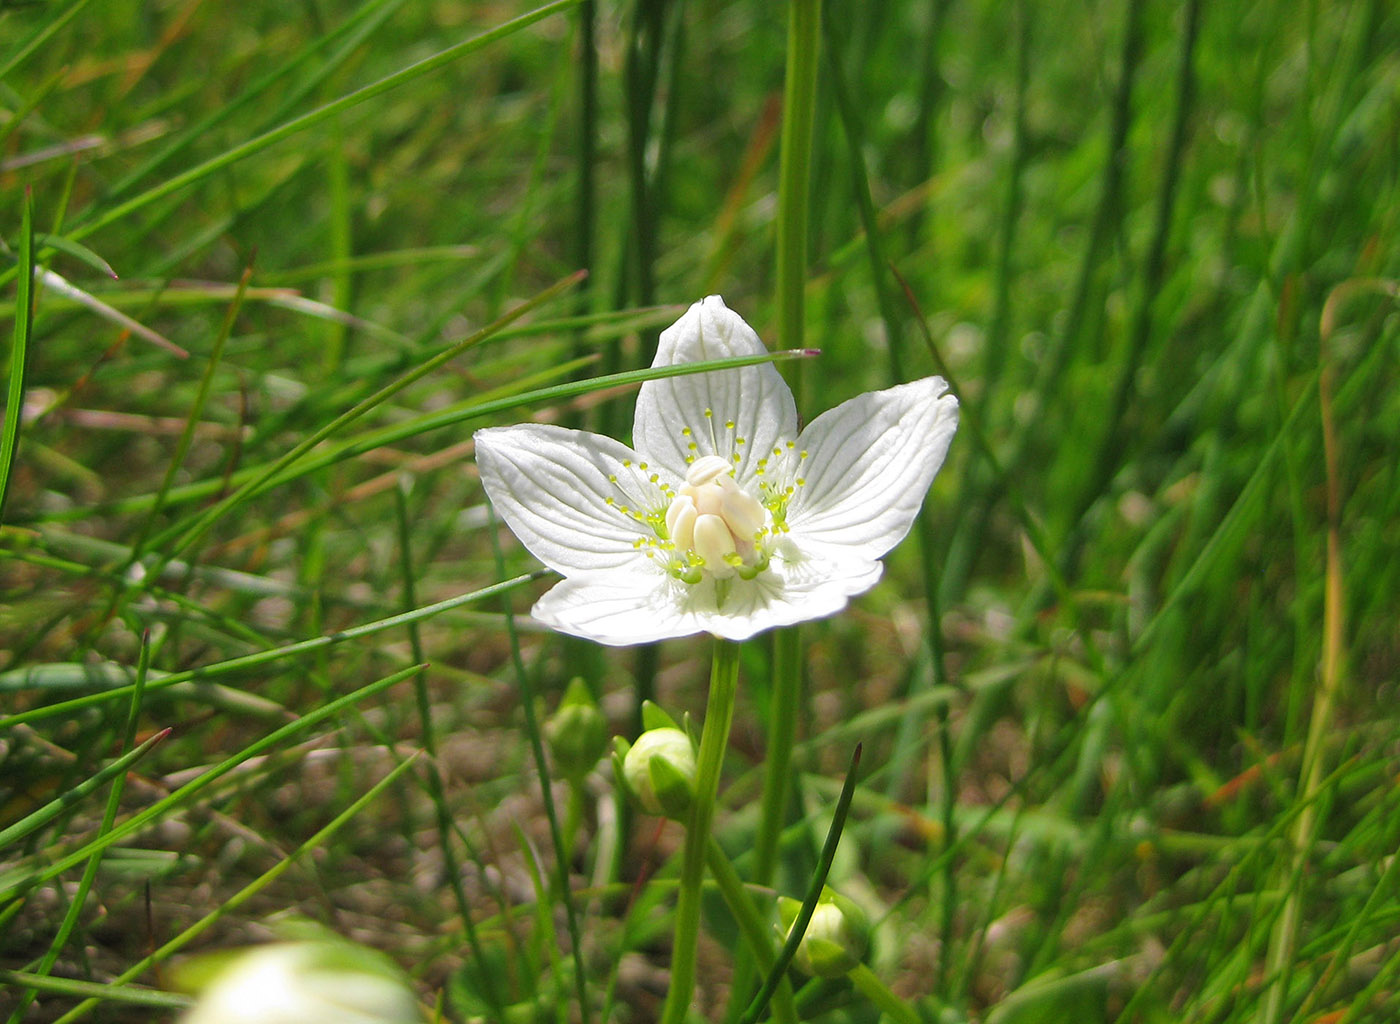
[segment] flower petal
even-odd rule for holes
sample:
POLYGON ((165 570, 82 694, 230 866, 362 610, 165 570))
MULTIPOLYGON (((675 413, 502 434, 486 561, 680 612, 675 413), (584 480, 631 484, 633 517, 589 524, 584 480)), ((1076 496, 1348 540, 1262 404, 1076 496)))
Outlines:
MULTIPOLYGON (((734 464, 740 482, 752 478, 759 458, 766 458, 776 444, 797 435, 798 420, 792 394, 773 364, 760 365, 649 381, 641 386, 637 403, 633 439, 639 454, 682 475, 689 461, 707 455, 719 455, 734 464)), ((653 367, 762 353, 767 350, 755 332, 716 295, 694 303, 678 321, 662 333, 653 367)))
POLYGON ((617 572, 581 574, 562 580, 541 597, 532 610, 533 618, 559 631, 614 646, 653 642, 705 632, 739 642, 769 629, 829 616, 844 608, 850 597, 868 590, 879 580, 883 567, 879 561, 848 560, 841 562, 810 560, 790 564, 775 560, 769 570, 753 580, 707 578, 690 586, 648 565, 617 572))
POLYGON ((613 646, 625 646, 690 635, 705 629, 695 616, 684 611, 675 589, 684 585, 661 572, 647 572, 635 568, 627 572, 594 573, 572 576, 559 582, 539 599, 531 613, 534 618, 561 632, 613 646))
MULTIPOLYGON (((481 429, 475 433, 477 461, 484 487, 497 512, 532 555, 560 574, 619 569, 643 561, 637 541, 653 534, 631 514, 664 509, 666 500, 645 464, 625 445, 604 436, 543 424, 523 424, 509 427, 481 429)), ((669 473, 664 473, 664 483, 676 483, 669 473)))
POLYGON ((801 433, 796 447, 807 456, 792 464, 794 491, 786 516, 793 540, 805 554, 822 558, 877 558, 893 548, 907 533, 946 454, 958 421, 958 404, 941 377, 930 377, 881 391, 862 394, 820 415, 801 433))
POLYGON ((729 640, 740 641, 770 629, 831 616, 844 608, 851 597, 869 590, 880 578, 883 568, 881 562, 850 560, 837 563, 812 559, 793 565, 775 560, 768 570, 752 580, 704 581, 694 588, 696 600, 716 601, 715 591, 729 584, 723 599, 716 607, 696 610, 705 630, 729 640))

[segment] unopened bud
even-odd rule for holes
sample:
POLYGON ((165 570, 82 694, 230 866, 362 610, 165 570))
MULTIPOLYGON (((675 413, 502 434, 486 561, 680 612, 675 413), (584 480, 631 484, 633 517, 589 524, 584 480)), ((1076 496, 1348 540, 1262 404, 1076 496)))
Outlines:
MULTIPOLYGON (((868 944, 868 924, 864 913, 853 901, 824 886, 793 960, 801 970, 813 976, 824 978, 842 977, 859 964, 868 944)), ((801 907, 800 901, 780 897, 779 910, 785 932, 790 933, 801 907)))
POLYGON ((582 679, 576 677, 569 685, 558 709, 545 723, 543 731, 555 764, 564 777, 579 782, 593 769, 606 750, 609 733, 608 723, 582 679))
POLYGON ((651 814, 682 820, 688 815, 694 792, 697 770, 694 748, 689 737, 677 727, 662 727, 645 731, 623 756, 622 773, 627 786, 644 810, 651 814))

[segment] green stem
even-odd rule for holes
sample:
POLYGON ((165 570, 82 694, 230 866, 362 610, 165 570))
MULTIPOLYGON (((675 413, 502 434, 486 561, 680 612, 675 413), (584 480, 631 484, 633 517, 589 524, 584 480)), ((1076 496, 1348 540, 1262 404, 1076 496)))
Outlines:
MULTIPOLYGON (((817 77, 821 0, 790 0, 789 21, 781 139, 776 248, 776 289, 778 336, 780 348, 801 348, 803 343, 804 306, 810 170, 817 77)), ((800 387, 793 388, 800 408, 800 387)), ((800 383, 800 373, 794 373, 795 384, 800 383)))
POLYGON ((581 780, 570 778, 568 782, 568 802, 566 806, 564 833, 564 849, 570 862, 577 856, 578 836, 585 808, 586 792, 581 780))
POLYGON ((770 705, 768 729, 768 748, 765 766, 760 825, 755 848, 753 878, 756 885, 769 885, 772 881, 779 837, 782 832, 790 787, 789 772, 801 698, 802 658, 799 626, 778 630, 774 639, 774 690, 770 705))
POLYGON ((912 1007, 893 992, 864 964, 859 964, 848 973, 848 977, 854 986, 874 1004, 892 1018, 902 1024, 922 1024, 922 1018, 912 1007))
POLYGON ((697 944, 706 856, 723 757, 732 722, 737 684, 739 645, 715 638, 711 679, 698 759, 696 789, 683 850, 670 987, 662 1019, 663 1024, 680 1024, 685 1019, 694 988, 697 944))
MULTIPOLYGON (((821 20, 821 0, 790 0, 780 151, 776 252, 776 301, 778 346, 801 348, 803 344, 811 153, 814 127, 821 20)), ((776 679, 770 718, 769 741, 754 878, 762 885, 771 881, 788 788, 787 777, 800 692, 800 643, 796 627, 779 632, 775 645, 776 679)), ((735 1006, 740 1005, 750 982, 750 970, 740 963, 735 980, 735 1006)), ((797 367, 788 376, 799 409, 802 403, 802 372, 797 367)))
MULTIPOLYGON (((711 873, 753 954, 759 969, 766 973, 771 970, 776 960, 773 945, 774 931, 758 909, 731 862, 720 846, 711 838, 707 846, 707 858, 711 873)), ((774 1017, 781 1024, 794 1024, 798 1019, 790 983, 785 978, 780 984, 773 1001, 774 1017)))
MULTIPOLYGON (((576 269, 590 270, 592 266, 595 218, 594 209, 594 163, 596 158, 598 61, 595 37, 595 0, 583 0, 578 9, 579 25, 579 123, 576 174, 576 222, 575 255, 576 269)), ((590 309, 586 281, 579 292, 579 310, 585 313, 590 309)), ((587 353, 581 345, 575 349, 576 357, 587 353)), ((577 340, 583 342, 583 331, 577 340)))

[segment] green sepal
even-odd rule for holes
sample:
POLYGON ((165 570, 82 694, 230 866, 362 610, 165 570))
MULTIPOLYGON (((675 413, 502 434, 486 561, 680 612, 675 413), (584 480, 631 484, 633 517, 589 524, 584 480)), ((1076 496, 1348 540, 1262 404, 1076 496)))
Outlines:
POLYGON ((688 817, 694 794, 694 783, 666 759, 658 756, 650 759, 648 766, 654 792, 663 812, 666 817, 682 821, 688 817))
POLYGON ((658 705, 649 700, 643 700, 641 715, 644 731, 663 728, 678 728, 677 722, 658 705))

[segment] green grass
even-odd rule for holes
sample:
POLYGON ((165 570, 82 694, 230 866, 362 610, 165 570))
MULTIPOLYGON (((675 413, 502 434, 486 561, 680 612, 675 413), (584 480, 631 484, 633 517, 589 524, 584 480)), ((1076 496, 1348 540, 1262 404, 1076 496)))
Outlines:
MULTIPOLYGON (((798 1015, 827 1022, 877 1020, 875 984, 894 992, 886 1020, 1128 1022, 1385 1021, 1400 1015, 1400 721, 1400 400, 1395 389, 1400 261, 1400 14, 1387 2, 1111 3, 827 0, 811 142, 806 258, 776 255, 781 125, 786 4, 554 3, 91 4, 0 4, 0 359, 7 395, 0 430, 0 1021, 172 1019, 179 957, 267 938, 287 916, 311 918, 394 957, 445 1019, 651 1021, 664 1002, 682 832, 622 806, 606 761, 574 792, 534 745, 571 677, 582 674, 617 734, 634 738, 641 695, 698 719, 707 701, 704 637, 633 653, 562 640, 524 618, 548 580, 489 516, 471 459, 470 430, 536 416, 623 433, 656 332, 711 288, 768 339, 803 338, 801 409, 807 418, 861 391, 939 371, 955 381, 963 423, 916 532, 888 558, 885 581, 838 618, 803 626, 797 651, 765 638, 745 645, 714 830, 764 917, 808 891, 856 742, 862 765, 828 880, 870 915, 869 970, 853 981, 794 982, 798 1015), (771 707, 787 709, 793 672, 801 682, 788 794, 764 793, 771 707), (787 814, 774 851, 761 821, 787 814)), ((727 990, 747 940, 711 890, 705 891, 695 1019, 737 1021, 748 1004, 727 990)))

